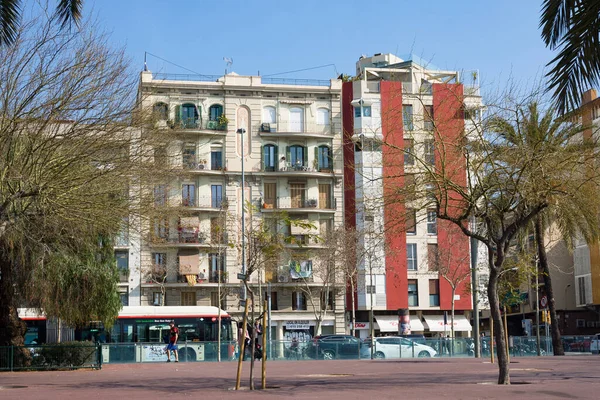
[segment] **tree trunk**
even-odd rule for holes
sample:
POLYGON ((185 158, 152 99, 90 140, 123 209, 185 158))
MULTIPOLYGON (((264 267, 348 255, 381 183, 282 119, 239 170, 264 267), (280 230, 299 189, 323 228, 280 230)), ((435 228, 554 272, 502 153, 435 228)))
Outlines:
POLYGON ((256 327, 255 314, 254 299, 254 295, 253 291, 249 290, 248 291, 250 295, 251 305, 251 316, 252 330, 250 352, 250 367, 249 382, 250 390, 255 390, 254 381, 254 364, 255 359, 254 355, 256 350, 256 327))
POLYGON ((31 355, 28 349, 24 347, 24 339, 27 328, 25 322, 19 319, 17 308, 13 303, 16 298, 12 278, 12 265, 3 258, 3 254, 0 250, 0 342, 0 346, 15 346, 14 351, 14 363, 15 367, 25 367, 30 365, 31 361, 31 355))
POLYGON ((556 308, 547 256, 545 246, 544 230, 542 225, 541 218, 537 216, 534 223, 535 227, 535 232, 539 262, 542 269, 546 295, 547 296, 551 322, 550 330, 552 338, 553 352, 555 356, 564 356, 564 350, 561 338, 561 335, 556 313, 556 308))
MULTIPOLYGON (((498 380, 498 384, 510 384, 509 368, 506 350, 507 343, 505 341, 504 327, 503 326, 499 306, 497 287, 499 274, 498 274, 497 266, 501 266, 503 261, 502 256, 498 255, 497 256, 496 266, 490 263, 490 275, 488 285, 488 297, 490 305, 490 310, 494 325, 494 337, 490 340, 495 340, 497 348, 497 356, 499 372, 498 380)), ((489 349, 494 349, 491 345, 489 349)))

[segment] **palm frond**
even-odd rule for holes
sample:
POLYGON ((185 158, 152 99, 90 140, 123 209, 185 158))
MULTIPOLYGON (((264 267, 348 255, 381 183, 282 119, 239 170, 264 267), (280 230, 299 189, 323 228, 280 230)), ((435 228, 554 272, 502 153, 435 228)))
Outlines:
POLYGON ((20 20, 21 13, 20 0, 0 0, 0 46, 4 46, 12 44, 16 38, 17 30, 20 20))
POLYGON ((83 6, 83 0, 60 0, 56 10, 56 15, 60 22, 62 28, 70 27, 72 23, 78 24, 81 18, 81 13, 83 6))
POLYGON ((548 91, 552 92, 552 97, 557 106, 557 111, 562 114, 575 109, 579 106, 581 93, 600 82, 600 37, 600 0, 546 0, 543 5, 540 26, 542 30, 542 38, 547 46, 552 49, 559 49, 558 55, 546 65, 552 68, 546 75, 549 80, 548 91))

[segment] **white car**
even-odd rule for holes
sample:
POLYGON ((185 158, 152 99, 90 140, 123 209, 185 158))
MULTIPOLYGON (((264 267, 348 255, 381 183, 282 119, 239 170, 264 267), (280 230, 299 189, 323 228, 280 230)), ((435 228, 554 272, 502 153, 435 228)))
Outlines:
POLYGON ((375 345, 374 352, 375 358, 382 359, 386 358, 390 359, 401 358, 411 358, 416 357, 423 358, 434 357, 437 353, 432 347, 414 342, 408 339, 401 337, 391 337, 381 337, 375 338, 374 345, 375 345))
POLYGON ((590 350, 592 353, 593 354, 600 354, 600 333, 593 335, 590 345, 590 350))

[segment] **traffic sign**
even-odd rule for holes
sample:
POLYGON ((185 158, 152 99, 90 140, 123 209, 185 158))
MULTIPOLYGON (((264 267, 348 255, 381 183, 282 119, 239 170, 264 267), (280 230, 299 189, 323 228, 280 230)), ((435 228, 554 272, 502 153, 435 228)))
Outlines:
POLYGON ((246 275, 241 273, 238 273, 237 275, 237 279, 241 280, 245 280, 246 279, 246 275))
POLYGON ((540 305, 542 308, 546 308, 548 304, 548 301, 547 296, 542 296, 540 300, 540 305))

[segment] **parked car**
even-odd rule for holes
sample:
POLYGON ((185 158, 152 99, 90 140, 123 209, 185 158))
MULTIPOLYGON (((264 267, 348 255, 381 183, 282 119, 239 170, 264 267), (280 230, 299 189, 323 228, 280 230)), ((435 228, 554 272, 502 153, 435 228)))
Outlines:
POLYGON ((319 336, 315 336, 311 344, 306 350, 307 355, 312 358, 329 360, 336 359, 360 359, 361 347, 365 345, 356 337, 349 335, 321 335, 319 336))
POLYGON ((600 333, 593 335, 592 338, 590 345, 590 350, 592 353, 593 354, 600 354, 600 333))
MULTIPOLYGON (((375 338, 374 345, 375 346, 374 353, 375 358, 381 359, 388 358, 410 358, 414 357, 425 358, 434 357, 437 353, 432 347, 412 341, 404 337, 389 336, 375 338)), ((366 344, 370 347, 370 342, 366 344)))

